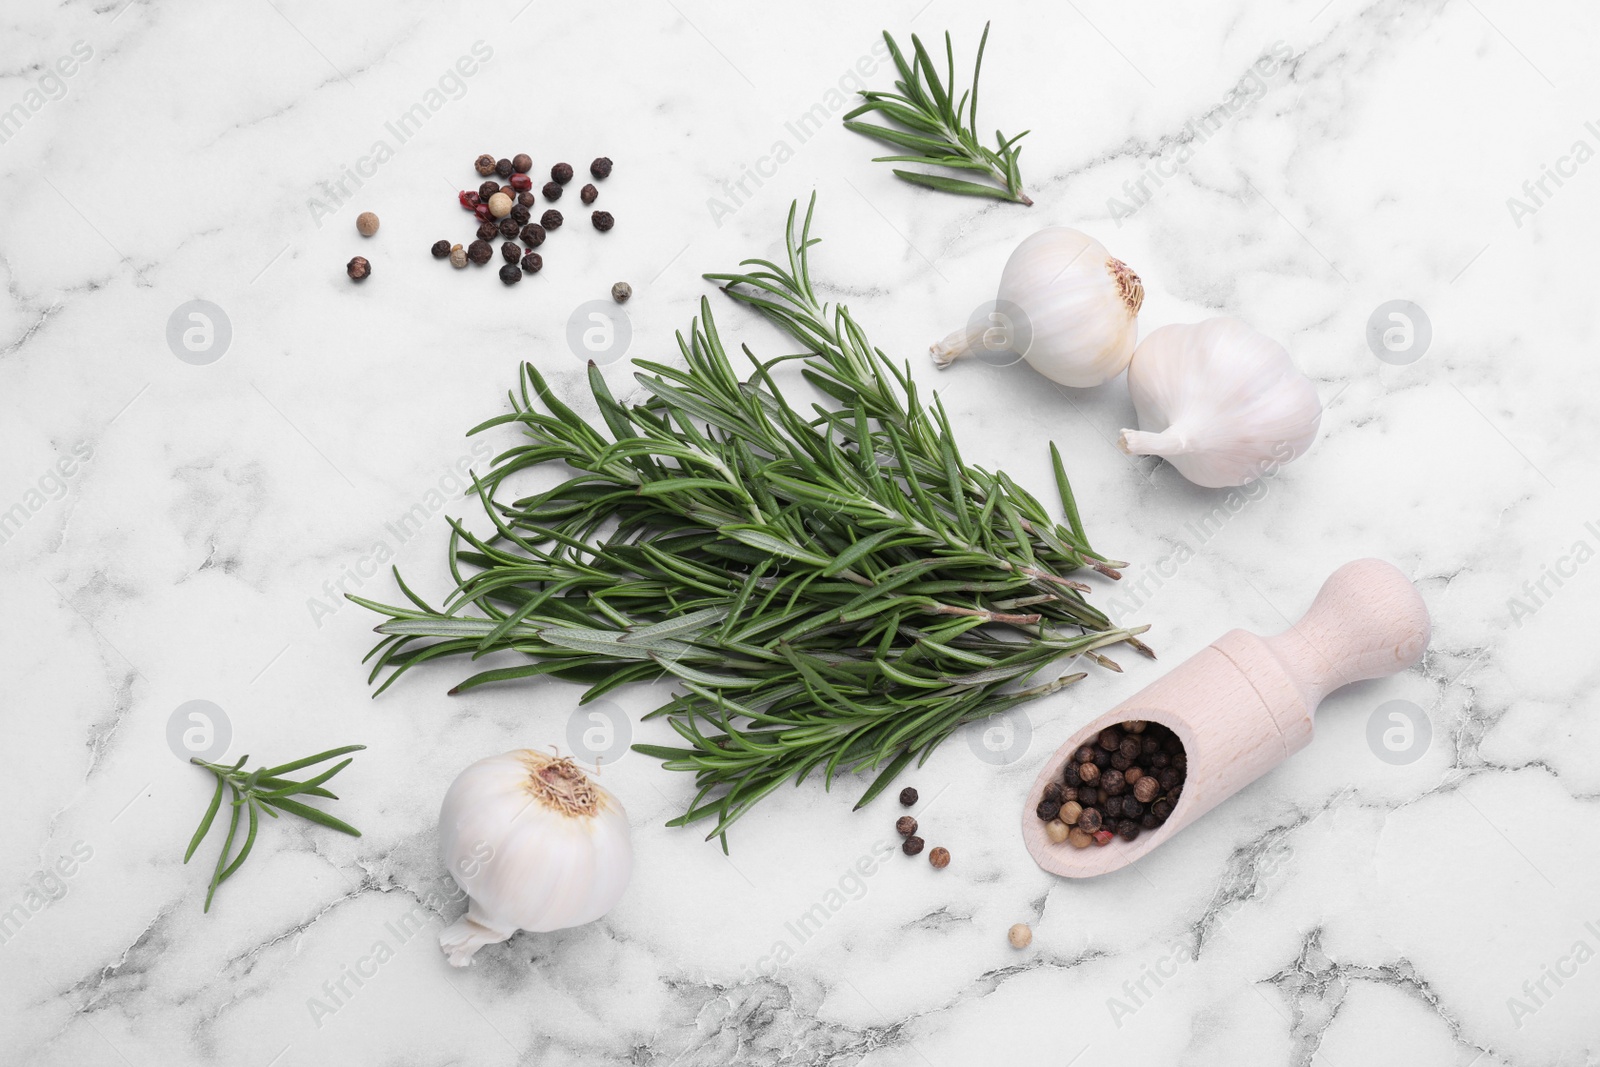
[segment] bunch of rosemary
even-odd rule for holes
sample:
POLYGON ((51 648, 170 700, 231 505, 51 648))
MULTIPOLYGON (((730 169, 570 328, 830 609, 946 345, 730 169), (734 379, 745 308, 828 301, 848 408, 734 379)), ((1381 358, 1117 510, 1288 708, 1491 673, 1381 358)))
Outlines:
POLYGON ((1088 586, 1067 576, 1085 566, 1117 578, 1116 565, 1089 547, 1058 453, 1052 448, 1066 526, 1008 477, 963 462, 941 404, 923 405, 911 376, 873 348, 847 310, 819 304, 809 276, 810 209, 798 234, 790 209, 787 269, 765 260, 745 261, 748 273, 707 276, 799 338, 806 352, 758 362, 747 379, 735 374, 704 299, 701 316, 678 341, 686 367, 636 360, 647 401, 619 404, 593 364, 588 378, 605 430, 590 424, 557 399, 533 365, 525 365, 511 411, 471 431, 516 424, 527 441, 500 455, 476 487, 496 533, 479 538, 454 521, 449 553, 457 588, 438 610, 399 583, 411 606, 350 599, 384 615, 372 677, 393 669, 380 691, 411 667, 437 657, 514 650, 533 662, 475 673, 451 691, 544 673, 587 683, 586 701, 629 682, 670 676, 681 691, 649 716, 668 716, 684 747, 634 746, 698 778, 699 792, 673 826, 715 818, 708 837, 720 836, 768 793, 821 769, 827 784, 841 771, 880 769, 858 808, 959 728, 1085 676, 1079 672, 1029 686, 1028 680, 1062 656, 1081 655, 1115 668, 1097 649, 1122 641, 1149 650, 1084 600, 1088 586), (776 383, 775 364, 801 359, 803 377, 837 404, 798 411, 776 383), (567 477, 548 491, 500 500, 507 478, 546 465, 561 465, 567 477))

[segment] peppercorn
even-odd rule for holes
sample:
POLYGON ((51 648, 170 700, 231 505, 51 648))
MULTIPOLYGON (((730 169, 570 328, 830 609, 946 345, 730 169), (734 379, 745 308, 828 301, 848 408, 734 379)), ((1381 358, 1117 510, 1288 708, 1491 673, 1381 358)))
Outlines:
POLYGON ((1087 762, 1078 767, 1078 774, 1083 783, 1093 785, 1101 777, 1101 770, 1094 762, 1087 762))
POLYGON ((951 857, 949 851, 942 847, 936 847, 929 852, 929 862, 936 869, 943 869, 949 865, 951 857))
POLYGON ((612 170, 613 164, 611 159, 607 157, 598 157, 590 164, 590 172, 592 176, 598 179, 603 179, 609 176, 612 170))
POLYGON ((1094 840, 1091 834, 1079 828, 1075 827, 1068 832, 1067 842, 1073 847, 1079 849, 1087 848, 1094 840))
POLYGON ((451 243, 447 240, 438 240, 431 247, 431 253, 434 258, 445 258, 449 256, 451 248, 451 243))
POLYGON ((1134 798, 1142 803, 1151 803, 1160 792, 1159 783, 1155 778, 1148 776, 1143 776, 1134 783, 1134 798))
POLYGON ((1072 762, 1079 765, 1093 761, 1096 753, 1095 749, 1088 745, 1083 745, 1076 749, 1073 756, 1072 762))
POLYGON ((1062 787, 1061 791, 1060 800, 1063 804, 1070 802, 1079 800, 1079 789, 1076 787, 1062 787))
POLYGON ((1134 841, 1139 835, 1141 828, 1138 822, 1130 818, 1121 820, 1116 826, 1116 834, 1126 841, 1134 841))
POLYGON ((614 218, 610 212, 601 210, 592 213, 591 219, 595 229, 602 232, 610 231, 614 225, 614 218))
POLYGON ((522 272, 514 263, 507 263, 499 269, 499 278, 507 286, 513 285, 520 281, 522 277, 522 272))
POLYGON ((498 192, 489 198, 488 203, 491 214, 496 218, 503 218, 509 215, 514 202, 511 197, 502 192, 498 192))
POLYGON ((519 203, 512 207, 509 217, 520 227, 529 223, 531 219, 531 212, 529 208, 524 206, 519 203))
POLYGON ((1055 801, 1059 803, 1061 799, 1061 792, 1062 788, 1059 782, 1052 781, 1046 784, 1042 792, 1042 799, 1055 801))
POLYGON ((1118 747, 1118 752, 1131 761, 1142 753, 1142 741, 1136 736, 1124 736, 1118 747))
POLYGON ((1169 790, 1176 786, 1182 779, 1182 776, 1178 770, 1169 767, 1158 772, 1157 778, 1160 786, 1163 790, 1169 790))
POLYGON ((1140 819, 1145 813, 1145 807, 1133 797, 1125 795, 1122 799, 1122 813, 1125 818, 1140 819))
POLYGON ((1085 808, 1075 800, 1063 803, 1058 814, 1059 820, 1066 825, 1076 825, 1085 808))
POLYGON ((1036 807, 1036 815, 1043 821, 1048 821, 1055 818, 1061 810, 1060 802, 1043 798, 1036 807))
POLYGON ((1122 806, 1123 798, 1119 796, 1110 798, 1106 801, 1102 807, 1104 814, 1108 821, 1115 820, 1123 815, 1122 806))
POLYGON ((1164 798, 1155 801, 1152 805, 1151 810, 1151 814, 1159 820, 1164 822, 1171 815, 1174 805, 1170 800, 1164 798))
POLYGON ((1062 775, 1062 779, 1065 785, 1070 786, 1075 786, 1080 785, 1082 780, 1078 770, 1077 765, 1069 762, 1063 770, 1062 775))
POLYGON ((563 192, 563 187, 557 183, 553 181, 547 183, 542 187, 541 192, 545 199, 550 201, 554 201, 560 198, 563 192))
POLYGON ((1121 772, 1113 768, 1102 773, 1098 787, 1102 789, 1110 796, 1120 796, 1126 789, 1125 780, 1121 772))
POLYGON ((1030 927, 1023 923, 1018 923, 1011 926, 1008 931, 1008 941, 1013 948, 1020 949, 1025 948, 1031 943, 1032 935, 1030 927))
POLYGON ((1133 766, 1130 758, 1123 755, 1119 752, 1112 755, 1109 760, 1110 766, 1119 771, 1125 771, 1133 766))
POLYGON ((531 223, 524 226, 520 232, 520 238, 524 246, 531 248, 541 245, 545 239, 545 231, 539 226, 531 223))
POLYGON ((902 805, 909 807, 915 805, 919 798, 918 791, 912 787, 904 787, 899 795, 899 800, 902 805))
POLYGON ((1093 760, 1094 764, 1103 770, 1111 765, 1111 753, 1103 749, 1097 749, 1093 760))
POLYGON ((1103 815, 1099 809, 1092 807, 1084 807, 1075 823, 1077 827, 1087 832, 1092 833, 1100 829, 1103 822, 1103 815))
POLYGON ((512 165, 514 172, 524 174, 530 170, 532 165, 531 157, 525 153, 519 153, 512 158, 512 165))
POLYGON ((530 191, 518 193, 517 200, 517 205, 529 209, 536 203, 536 196, 530 191))
POLYGON ((466 251, 460 243, 456 243, 450 248, 449 255, 452 266, 458 269, 464 268, 468 262, 468 257, 466 251))
POLYGON ((369 211, 360 213, 356 220, 356 226, 358 231, 362 236, 369 237, 376 233, 379 228, 379 218, 375 213, 369 211))
POLYGON ((1103 846, 1109 843, 1114 837, 1113 831, 1109 829, 1103 829, 1096 832, 1093 836, 1095 845, 1099 846, 1103 846))
POLYGON ((1170 757, 1165 753, 1158 753, 1148 756, 1150 767, 1158 770, 1168 767, 1170 763, 1170 757))
POLYGON ((557 229, 562 225, 563 218, 560 212, 554 209, 550 209, 543 213, 540 220, 541 224, 546 231, 557 229))
POLYGON ((913 835, 906 838, 902 845, 902 850, 906 855, 911 856, 917 855, 923 850, 925 842, 922 838, 913 835))
POLYGON ((1129 733, 1140 734, 1144 733, 1148 725, 1147 721, 1137 720, 1124 722, 1122 725, 1124 730, 1129 733))
POLYGON ((563 162, 555 164, 550 171, 551 177, 554 181, 563 185, 570 181, 573 176, 573 169, 571 165, 563 162))
POLYGON ((1171 761, 1171 766, 1180 771, 1186 770, 1187 764, 1186 755, 1180 751, 1172 756, 1171 761))
POLYGON ((493 220, 480 222, 476 232, 477 239, 491 241, 495 239, 499 233, 499 229, 497 224, 493 220))
POLYGON ((481 202, 487 202, 492 196, 501 191, 501 186, 497 182, 490 180, 481 184, 477 192, 481 202))
MULTIPOLYGON (((1153 758, 1161 752, 1161 743, 1159 739, 1151 736, 1146 736, 1141 741, 1141 755, 1148 758, 1153 758)), ((1164 754, 1161 758, 1165 759, 1164 754)))
POLYGON ((463 190, 458 193, 458 201, 464 209, 471 211, 480 203, 482 199, 476 191, 471 191, 463 190))
POLYGON ((529 252, 522 257, 521 265, 523 270, 528 273, 536 273, 542 269, 542 257, 537 253, 533 252, 529 252))
POLYGON ((580 198, 585 205, 592 204, 597 198, 599 190, 592 184, 586 184, 580 191, 580 198))
POLYGON ((350 260, 347 266, 347 274, 351 279, 360 282, 371 274, 371 264, 365 257, 357 256, 350 260))
POLYGON ((488 154, 482 154, 475 160, 475 169, 481 175, 486 176, 495 173, 496 162, 494 157, 488 154))
POLYGON ((1051 842, 1057 844, 1067 840, 1070 830, 1066 823, 1058 819, 1047 823, 1045 827, 1046 835, 1051 842))
POLYGON ((510 159, 502 158, 497 161, 494 169, 496 174, 503 178, 509 177, 514 171, 513 163, 510 159))
POLYGON ((483 220, 488 220, 493 217, 488 205, 484 203, 479 203, 473 207, 473 212, 478 219, 483 220))
POLYGON ((1122 739, 1120 731, 1114 727, 1107 727, 1100 732, 1097 738, 1099 747, 1109 752, 1117 750, 1122 739))
POLYGON ((510 240, 501 245, 500 250, 503 259, 508 263, 516 263, 520 260, 522 253, 521 248, 515 243, 510 240))
POLYGON ((1134 785, 1143 777, 1144 773, 1140 767, 1136 766, 1132 766, 1123 770, 1124 780, 1130 787, 1134 785))
POLYGON ((493 246, 486 240, 475 240, 468 246, 467 253, 468 258, 475 264, 480 266, 487 263, 493 256, 493 246))
POLYGON ((501 236, 509 239, 517 236, 520 231, 520 227, 515 218, 509 216, 500 219, 496 227, 497 233, 501 236))
POLYGON ((916 833, 918 826, 917 821, 910 815, 900 816, 896 823, 897 832, 904 837, 910 837, 916 833))
POLYGON ((632 296, 632 286, 625 282, 619 282, 612 286, 611 293, 613 300, 619 304, 624 303, 632 296))
POLYGON ((509 181, 509 187, 518 193, 526 192, 532 190, 532 179, 525 174, 521 173, 517 173, 512 175, 509 181))
POLYGON ((1141 827, 1145 830, 1152 830, 1158 828, 1163 821, 1152 813, 1147 812, 1141 819, 1141 827))

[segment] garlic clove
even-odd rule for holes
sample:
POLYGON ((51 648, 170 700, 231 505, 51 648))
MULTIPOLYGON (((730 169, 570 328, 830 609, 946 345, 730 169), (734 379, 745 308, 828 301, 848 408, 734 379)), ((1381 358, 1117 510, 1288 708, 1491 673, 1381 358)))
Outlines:
POLYGON ((1201 323, 1164 326, 1152 332, 1136 349, 1129 370, 1128 382, 1140 430, 1123 429, 1117 445, 1128 454, 1163 456, 1191 482, 1210 488, 1237 486, 1258 479, 1306 452, 1320 427, 1321 405, 1313 383, 1298 372, 1284 347, 1235 318, 1219 317, 1201 323))

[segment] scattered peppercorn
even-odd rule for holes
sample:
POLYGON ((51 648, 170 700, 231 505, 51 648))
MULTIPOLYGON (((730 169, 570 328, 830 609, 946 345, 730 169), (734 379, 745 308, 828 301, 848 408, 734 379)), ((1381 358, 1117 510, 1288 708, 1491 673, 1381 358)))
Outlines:
POLYGON ((521 248, 515 243, 511 241, 507 241, 499 247, 503 258, 507 263, 516 263, 520 260, 522 253, 521 248))
POLYGON ((915 834, 918 827, 917 821, 910 815, 900 816, 896 823, 897 832, 904 837, 908 837, 915 834))
POLYGON ((632 295, 632 286, 625 282, 618 282, 613 285, 611 289, 611 294, 614 301, 620 304, 626 302, 632 295))
POLYGON ((480 266, 487 263, 493 256, 493 246, 486 240, 475 240, 468 246, 467 253, 468 259, 475 264, 480 266))
POLYGON ((598 179, 603 179, 609 176, 612 170, 613 164, 611 159, 607 157, 598 157, 590 164, 590 172, 592 176, 598 179))
POLYGON ((550 173, 553 180, 563 185, 572 179, 574 171, 570 164, 562 162, 554 165, 551 169, 550 173))
POLYGON ((496 218, 503 218, 509 215, 514 202, 511 197, 502 192, 498 192, 488 199, 488 206, 491 214, 496 218))
POLYGON ((452 266, 458 269, 464 268, 468 262, 468 257, 464 248, 461 244, 457 243, 450 248, 449 255, 452 266))
POLYGON ((949 865, 951 857, 949 851, 942 847, 936 847, 929 852, 929 863, 936 869, 943 869, 949 865))
POLYGON ((487 202, 492 196, 501 191, 501 188, 498 182, 491 180, 481 184, 477 192, 480 202, 487 202))
POLYGON ((512 207, 509 217, 515 220, 519 226, 526 225, 531 219, 531 212, 529 207, 523 205, 519 202, 512 207))
POLYGON ((547 183, 542 187, 541 191, 546 200, 553 201, 559 199, 563 192, 563 186, 556 182, 552 181, 547 183))
POLYGON ((592 183, 584 185, 580 191, 580 198, 585 205, 592 204, 597 198, 598 190, 592 183))
POLYGON ((595 229, 602 232, 610 231, 614 225, 614 219, 611 213, 601 210, 592 213, 591 219, 595 229))
POLYGON ((496 166, 496 162, 493 156, 486 154, 482 154, 475 160, 475 169, 480 175, 487 176, 495 173, 496 166))
POLYGON ((379 228, 379 217, 374 213, 369 211, 360 213, 356 220, 356 226, 359 233, 363 236, 369 237, 375 234, 379 228))
POLYGON ((906 855, 911 856, 919 854, 923 849, 925 843, 923 839, 914 835, 906 838, 902 845, 902 850, 906 855))
POLYGON ((532 190, 532 179, 523 173, 512 174, 512 176, 509 181, 510 188, 519 193, 526 192, 532 190))
POLYGON ((507 263, 499 269, 499 278, 507 286, 513 285, 520 281, 522 277, 522 271, 513 263, 507 263))
POLYGON ((523 256, 521 263, 522 269, 527 273, 536 273, 542 269, 542 258, 537 252, 529 252, 523 256))
POLYGON ((503 178, 509 177, 514 171, 513 163, 510 159, 502 158, 497 161, 494 169, 496 174, 503 178))
POLYGON ((1008 931, 1008 941, 1013 948, 1020 949, 1026 948, 1032 942, 1032 933, 1030 927, 1023 923, 1018 923, 1011 926, 1008 931))
POLYGON ((371 264, 365 257, 357 256, 350 260, 347 266, 347 274, 351 279, 360 282, 371 274, 371 264))
POLYGON ((899 795, 899 800, 902 805, 909 807, 915 805, 919 798, 918 791, 912 787, 904 787, 899 795))
POLYGON ((540 246, 544 241, 546 236, 544 230, 536 224, 529 224, 524 226, 520 232, 520 239, 525 246, 530 248, 540 246))
POLYGON ((517 205, 526 208, 531 208, 536 202, 536 197, 531 191, 519 193, 517 197, 517 205))
POLYGON ((550 209, 543 213, 540 220, 543 228, 547 231, 559 228, 562 224, 563 218, 560 212, 554 209, 550 209))
POLYGON ((531 169, 532 163, 531 157, 525 153, 520 153, 512 157, 512 166, 514 172, 523 174, 527 173, 531 169))
POLYGON ((431 247, 431 253, 434 258, 445 258, 449 256, 451 249, 451 243, 447 240, 438 240, 431 247))
POLYGON ((520 227, 515 218, 508 215, 507 217, 500 219, 496 227, 497 232, 501 237, 510 238, 517 236, 520 231, 520 227))
POLYGON ((484 221, 479 224, 476 233, 476 237, 481 240, 493 240, 498 236, 499 230, 498 225, 492 221, 484 221))

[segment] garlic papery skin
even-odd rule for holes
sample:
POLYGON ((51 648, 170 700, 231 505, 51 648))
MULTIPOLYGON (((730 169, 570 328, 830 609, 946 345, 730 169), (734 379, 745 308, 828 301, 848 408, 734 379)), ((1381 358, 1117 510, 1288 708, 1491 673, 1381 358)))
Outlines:
POLYGON ((1313 383, 1297 370, 1284 347, 1236 318, 1218 317, 1197 324, 1167 325, 1155 330, 1139 344, 1129 368, 1128 382, 1140 430, 1123 430, 1117 445, 1128 454, 1162 456, 1192 483, 1211 488, 1239 486, 1258 479, 1306 452, 1317 434, 1322 408, 1313 383))
POLYGON ((1139 277, 1096 240, 1073 228, 1050 227, 1029 236, 1015 249, 1004 268, 995 304, 980 310, 966 326, 929 349, 939 368, 975 354, 987 362, 1007 364, 1024 358, 1035 370, 1059 384, 1076 388, 1093 387, 1113 378, 1127 368, 1137 342, 1137 318, 1145 293, 1139 277))
POLYGON ((480 946, 506 940, 519 930, 545 932, 582 925, 604 916, 621 898, 632 872, 632 848, 626 813, 615 797, 588 777, 572 760, 522 749, 478 761, 461 773, 448 789, 440 814, 440 856, 451 876, 470 897, 467 914, 441 932, 439 941, 452 966, 466 967, 480 946))

